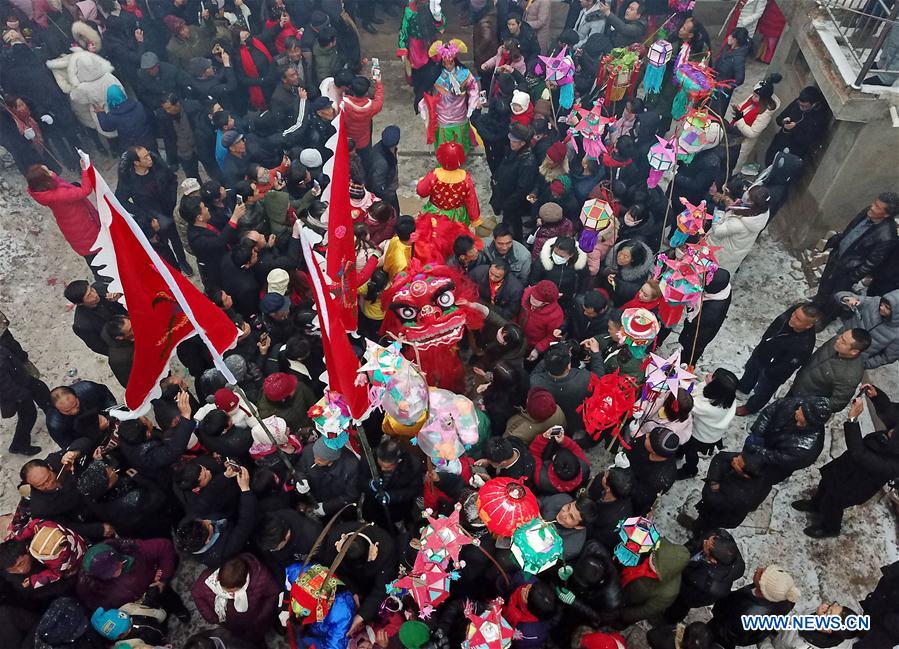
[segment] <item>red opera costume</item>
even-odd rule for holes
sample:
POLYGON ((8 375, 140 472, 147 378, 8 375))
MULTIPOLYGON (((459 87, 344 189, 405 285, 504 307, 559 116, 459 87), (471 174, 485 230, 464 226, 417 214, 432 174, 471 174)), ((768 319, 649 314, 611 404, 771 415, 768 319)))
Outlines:
POLYGON ((460 167, 465 163, 465 154, 463 146, 455 142, 445 142, 437 148, 436 156, 440 166, 431 171, 419 181, 416 190, 419 196, 428 199, 422 209, 424 213, 443 214, 451 220, 473 227, 480 223, 480 210, 477 195, 471 175, 460 167))

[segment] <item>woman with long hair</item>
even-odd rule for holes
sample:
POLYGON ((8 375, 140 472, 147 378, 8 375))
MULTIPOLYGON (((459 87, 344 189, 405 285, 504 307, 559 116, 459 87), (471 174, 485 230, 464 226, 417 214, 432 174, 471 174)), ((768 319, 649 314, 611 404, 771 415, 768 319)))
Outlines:
POLYGON ((746 162, 750 161, 750 157, 760 136, 774 118, 781 105, 781 101, 774 93, 774 85, 783 78, 779 73, 772 73, 761 82, 755 86, 751 95, 739 105, 732 106, 733 116, 728 125, 728 134, 734 149, 738 150, 738 155, 731 154, 732 165, 732 169, 739 171, 746 162))
POLYGON ((686 458, 685 462, 677 473, 677 479, 684 479, 697 475, 699 454, 708 456, 723 446, 723 437, 735 415, 736 407, 735 401, 738 379, 734 373, 724 368, 719 368, 706 376, 702 389, 693 391, 692 426, 692 437, 679 447, 678 455, 686 458))

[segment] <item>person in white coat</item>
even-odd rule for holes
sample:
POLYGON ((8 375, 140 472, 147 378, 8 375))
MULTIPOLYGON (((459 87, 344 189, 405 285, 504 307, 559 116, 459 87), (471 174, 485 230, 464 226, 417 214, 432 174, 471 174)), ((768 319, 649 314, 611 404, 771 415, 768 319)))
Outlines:
POLYGON ((725 268, 733 275, 738 269, 755 244, 757 238, 768 222, 770 196, 767 188, 760 185, 751 188, 743 200, 731 203, 724 213, 722 218, 713 224, 707 235, 707 243, 721 248, 715 252, 719 267, 725 268))
POLYGON ((678 455, 685 457, 685 463, 677 470, 677 479, 681 480, 697 475, 698 469, 699 454, 710 455, 722 447, 722 439, 735 415, 736 407, 735 399, 738 379, 734 373, 724 368, 719 368, 707 376, 701 389, 693 389, 692 435, 678 450, 678 455))
POLYGON ((590 36, 594 34, 601 34, 605 31, 606 21, 605 15, 600 10, 600 4, 598 0, 578 0, 581 6, 581 10, 576 20, 573 28, 578 34, 580 39, 575 46, 575 50, 582 48, 590 36))
POLYGON ((781 101, 774 93, 774 85, 783 78, 779 73, 772 73, 754 87, 751 95, 743 101, 732 105, 733 117, 729 123, 728 134, 740 142, 739 155, 731 168, 737 171, 741 169, 743 165, 750 161, 759 137, 773 120, 781 105, 781 101))

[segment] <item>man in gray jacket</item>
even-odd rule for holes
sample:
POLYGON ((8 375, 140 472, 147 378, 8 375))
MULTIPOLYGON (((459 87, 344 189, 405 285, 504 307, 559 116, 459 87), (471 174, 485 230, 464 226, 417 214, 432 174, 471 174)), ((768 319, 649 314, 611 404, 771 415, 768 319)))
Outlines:
POLYGON ((506 223, 499 223, 494 229, 491 237, 482 238, 484 246, 478 264, 490 264, 497 258, 504 259, 508 264, 512 273, 516 276, 523 286, 527 286, 531 267, 531 253, 523 244, 514 240, 511 226, 506 223))
POLYGON ((544 388, 549 391, 565 414, 566 420, 572 432, 583 430, 583 417, 576 409, 585 399, 591 373, 601 376, 603 372, 603 356, 600 352, 590 353, 589 370, 578 367, 573 367, 570 349, 566 344, 555 344, 548 349, 543 359, 534 369, 531 375, 530 386, 544 388))
POLYGON ((865 329, 856 328, 845 331, 825 342, 799 370, 787 397, 815 396, 829 398, 831 411, 835 413, 843 409, 849 402, 862 379, 864 366, 861 354, 871 346, 871 337, 865 329))
POLYGON ((857 328, 866 330, 871 335, 871 346, 860 354, 866 370, 889 364, 899 359, 899 288, 881 296, 860 296, 848 291, 840 291, 833 297, 839 304, 851 310, 853 313, 841 331, 857 328))

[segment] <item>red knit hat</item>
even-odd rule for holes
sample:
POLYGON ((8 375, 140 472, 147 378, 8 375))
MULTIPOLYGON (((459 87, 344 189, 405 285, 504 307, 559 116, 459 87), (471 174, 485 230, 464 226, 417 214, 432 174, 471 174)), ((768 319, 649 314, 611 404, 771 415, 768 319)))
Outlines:
POLYGON ((526 410, 530 417, 537 421, 544 421, 552 416, 556 412, 557 405, 553 396, 549 391, 544 388, 534 387, 529 390, 526 403, 526 410))
POLYGON ((445 142, 438 147, 436 153, 436 157, 441 167, 449 171, 458 169, 465 161, 465 154, 463 146, 457 142, 445 142))
POLYGON ((266 398, 272 402, 278 402, 283 401, 292 395, 296 389, 298 382, 297 376, 281 372, 270 374, 264 381, 263 386, 263 391, 266 398))
POLYGON ((587 635, 582 638, 579 645, 580 649, 626 649, 627 645, 626 640, 618 633, 608 633, 595 632, 587 635))
POLYGON ((553 303, 557 301, 559 296, 559 291, 557 286, 549 280, 540 280, 532 289, 531 295, 536 299, 545 303, 553 303))
POLYGON ((567 155, 567 145, 560 141, 553 144, 547 149, 546 157, 556 164, 561 164, 567 155))

